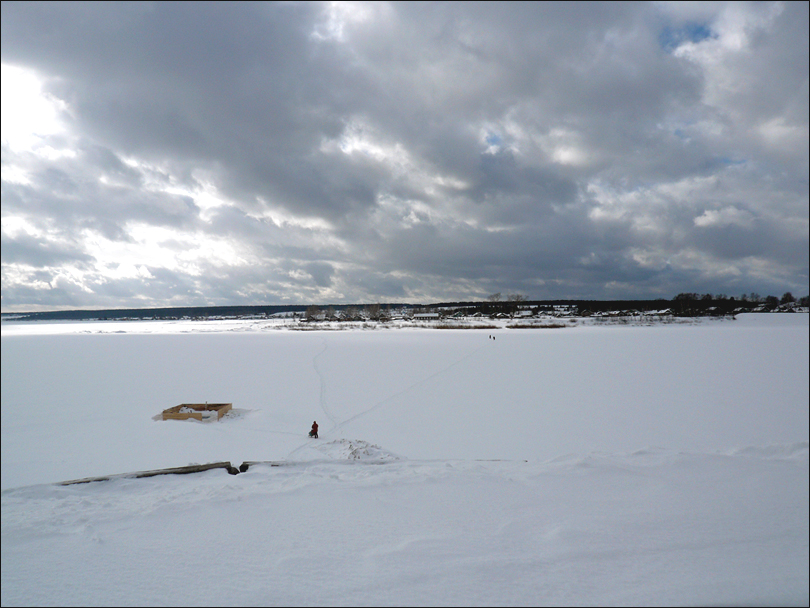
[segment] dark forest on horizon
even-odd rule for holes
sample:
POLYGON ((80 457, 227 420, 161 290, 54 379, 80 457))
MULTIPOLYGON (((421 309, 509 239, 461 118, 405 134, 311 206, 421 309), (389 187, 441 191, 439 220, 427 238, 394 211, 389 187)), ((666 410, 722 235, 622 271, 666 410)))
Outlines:
POLYGON ((492 294, 486 301, 464 301, 423 304, 388 303, 310 305, 312 304, 203 306, 126 309, 41 311, 39 312, 3 313, 3 317, 29 321, 48 320, 105 320, 138 319, 166 320, 251 317, 268 317, 284 313, 303 316, 314 311, 389 311, 394 310, 415 312, 442 311, 445 315, 460 311, 466 314, 479 314, 487 316, 502 314, 513 314, 518 310, 553 311, 555 307, 564 307, 572 314, 587 316, 594 313, 667 311, 674 316, 730 315, 742 312, 792 311, 796 306, 807 307, 810 303, 810 296, 804 296, 798 299, 788 292, 780 298, 773 296, 762 297, 757 294, 744 295, 739 298, 708 294, 682 293, 671 299, 583 300, 529 300, 517 294, 501 298, 501 294, 492 294))

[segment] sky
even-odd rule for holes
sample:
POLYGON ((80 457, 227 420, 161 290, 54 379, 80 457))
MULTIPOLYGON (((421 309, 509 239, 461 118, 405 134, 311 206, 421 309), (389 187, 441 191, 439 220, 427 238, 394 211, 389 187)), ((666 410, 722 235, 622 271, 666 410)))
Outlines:
POLYGON ((480 300, 494 293, 520 294, 530 299, 672 298, 680 292, 806 296, 808 291, 808 3, 133 3, 2 2, 2 311, 252 304, 306 304, 480 300))

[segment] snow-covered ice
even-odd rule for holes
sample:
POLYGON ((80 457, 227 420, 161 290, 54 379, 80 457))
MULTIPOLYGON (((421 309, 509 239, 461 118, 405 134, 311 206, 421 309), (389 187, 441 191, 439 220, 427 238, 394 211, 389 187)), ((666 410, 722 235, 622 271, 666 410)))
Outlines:
POLYGON ((808 605, 808 315, 749 315, 730 320, 653 326, 600 326, 581 321, 562 329, 289 331, 293 326, 263 321, 177 322, 2 323, 2 605, 659 605, 738 604, 808 605), (234 477, 220 468, 200 473, 60 486, 59 481, 226 460, 263 462, 234 477), (217 422, 154 420, 168 406, 205 402, 232 403, 235 409, 217 422), (320 439, 306 437, 313 419, 320 424, 320 439))

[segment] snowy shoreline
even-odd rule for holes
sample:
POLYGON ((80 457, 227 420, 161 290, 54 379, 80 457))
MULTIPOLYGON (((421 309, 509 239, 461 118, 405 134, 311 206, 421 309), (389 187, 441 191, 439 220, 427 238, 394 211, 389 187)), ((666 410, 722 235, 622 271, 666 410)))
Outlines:
MULTIPOLYGON (((745 313, 736 316, 706 317, 685 317, 663 316, 652 314, 580 317, 541 316, 529 319, 483 319, 463 318, 431 322, 427 321, 337 321, 303 322, 291 319, 261 319, 153 320, 124 320, 28 321, 4 320, 0 325, 2 336, 74 334, 152 334, 278 331, 313 332, 338 331, 452 330, 487 331, 510 329, 567 329, 581 327, 641 327, 697 325, 709 323, 728 322, 759 317, 763 313, 745 313)), ((771 313, 769 317, 790 317, 794 315, 771 313)), ((806 319, 803 313, 795 313, 806 319)))

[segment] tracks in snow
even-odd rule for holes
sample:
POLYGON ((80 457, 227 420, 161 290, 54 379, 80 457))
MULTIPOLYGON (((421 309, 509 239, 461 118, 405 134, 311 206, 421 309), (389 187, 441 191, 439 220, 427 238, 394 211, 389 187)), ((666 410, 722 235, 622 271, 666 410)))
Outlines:
MULTIPOLYGON (((442 368, 423 378, 375 403, 366 409, 342 421, 338 420, 327 407, 326 396, 326 380, 324 374, 319 365, 319 360, 328 349, 328 343, 324 338, 324 347, 313 359, 313 367, 319 379, 320 388, 319 393, 319 405, 332 424, 332 428, 320 435, 332 435, 337 431, 342 429, 345 425, 358 419, 376 410, 397 398, 406 394, 452 369, 475 355, 488 346, 482 346, 470 352, 442 368)), ((288 458, 310 444, 309 442, 305 442, 290 452, 287 456, 288 458)))
POLYGON ((394 399, 407 393, 441 375, 465 361, 480 351, 484 347, 480 347, 443 368, 397 392, 379 401, 365 410, 348 418, 342 422, 338 424, 334 430, 341 428, 345 425, 381 407, 394 399))
POLYGON ((318 364, 319 358, 327 351, 328 347, 326 339, 324 339, 324 347, 313 359, 313 367, 319 379, 320 388, 319 389, 319 403, 321 408, 334 427, 338 426, 338 421, 327 407, 325 395, 326 391, 326 384, 324 376, 318 364))

